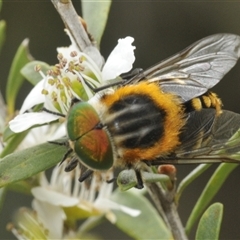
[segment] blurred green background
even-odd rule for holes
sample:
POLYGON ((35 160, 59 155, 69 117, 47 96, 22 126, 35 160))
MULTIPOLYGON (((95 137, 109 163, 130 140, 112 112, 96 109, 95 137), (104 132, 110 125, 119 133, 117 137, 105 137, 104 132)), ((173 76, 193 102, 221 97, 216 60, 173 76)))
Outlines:
MULTIPOLYGON (((216 33, 226 32, 240 35, 240 2, 190 1, 125 1, 113 1, 106 30, 102 40, 101 51, 105 59, 117 43, 118 39, 129 35, 135 38, 134 44, 136 48, 135 53, 136 58, 135 67, 146 68, 183 49, 192 43, 206 36, 216 33)), ((7 23, 7 39, 0 57, 0 89, 4 94, 6 79, 12 59, 19 45, 24 38, 30 38, 30 51, 34 58, 52 64, 56 64, 56 46, 69 46, 69 40, 63 31, 63 24, 58 14, 49 0, 21 0, 17 1, 4 0, 0 19, 5 19, 7 23)), ((240 233, 240 192, 240 168, 237 168, 227 181, 224 186, 214 200, 224 203, 224 213, 221 234, 220 239, 240 239, 240 233)), ((223 100, 224 108, 240 113, 240 63, 213 89, 223 100)), ((5 230, 6 224, 11 221, 12 215, 21 206, 30 206, 31 198, 19 194, 8 192, 6 201, 0 214, 0 239, 14 239, 13 235, 5 230)), ((214 169, 213 167, 186 190, 180 202, 179 211, 184 224, 193 206, 214 169)), ((122 234, 113 226, 106 224, 95 229, 105 239, 131 239, 122 234)), ((194 166, 177 166, 179 180, 183 178, 194 166)), ((31 86, 26 83, 22 92, 18 99, 19 107, 31 86)), ((80 15, 80 1, 73 1, 80 15)))

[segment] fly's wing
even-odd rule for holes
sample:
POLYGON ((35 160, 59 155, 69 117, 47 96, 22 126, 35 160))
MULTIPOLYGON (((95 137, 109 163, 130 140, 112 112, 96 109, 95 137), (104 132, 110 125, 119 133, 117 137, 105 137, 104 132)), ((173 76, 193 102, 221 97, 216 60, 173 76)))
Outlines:
POLYGON ((134 77, 127 82, 127 84, 132 83, 136 83, 144 79, 147 79, 151 82, 159 82, 160 86, 163 91, 173 93, 181 97, 184 102, 201 95, 218 83, 229 70, 234 66, 240 55, 240 36, 229 34, 217 34, 205 38, 193 44, 184 50, 160 63, 148 69, 141 74, 134 77))
MULTIPOLYGON (((194 111, 189 114, 186 124, 183 131, 180 136, 181 143, 174 153, 174 156, 169 157, 164 159, 164 162, 180 164, 187 163, 201 163, 205 162, 209 163, 218 162, 235 162, 240 161, 240 114, 239 114, 224 110, 219 116, 216 116, 216 111, 213 109, 203 109, 200 111, 194 111)), ((158 160, 163 163, 160 159, 158 160)))

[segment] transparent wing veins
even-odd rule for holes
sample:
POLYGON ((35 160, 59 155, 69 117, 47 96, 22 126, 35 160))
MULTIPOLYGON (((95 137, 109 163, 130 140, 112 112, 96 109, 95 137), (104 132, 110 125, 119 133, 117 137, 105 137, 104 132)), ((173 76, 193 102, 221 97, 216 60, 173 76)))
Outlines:
POLYGON ((240 37, 232 34, 217 34, 205 38, 193 44, 184 50, 173 56, 144 71, 141 76, 137 76, 131 79, 129 83, 136 83, 144 79, 147 79, 152 82, 159 82, 160 85, 163 91, 171 92, 181 97, 183 101, 187 101, 193 98, 201 95, 218 83, 223 77, 236 63, 240 55, 240 37))

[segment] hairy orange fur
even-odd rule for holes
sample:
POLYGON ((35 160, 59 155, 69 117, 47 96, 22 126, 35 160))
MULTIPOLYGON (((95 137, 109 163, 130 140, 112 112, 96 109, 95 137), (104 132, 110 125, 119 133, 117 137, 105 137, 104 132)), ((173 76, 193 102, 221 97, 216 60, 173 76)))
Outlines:
POLYGON ((125 86, 116 90, 114 94, 107 95, 103 98, 101 100, 108 108, 117 101, 118 101, 125 96, 135 94, 145 95, 152 99, 156 106, 159 107, 159 111, 162 110, 166 113, 166 116, 164 124, 164 133, 160 140, 156 142, 153 146, 148 148, 123 149, 123 158, 126 162, 131 163, 141 160, 152 160, 159 156, 163 156, 167 154, 180 144, 179 139, 179 134, 181 130, 185 123, 183 110, 181 103, 178 98, 174 95, 170 93, 164 93, 156 83, 142 82, 136 85, 131 85, 125 86))

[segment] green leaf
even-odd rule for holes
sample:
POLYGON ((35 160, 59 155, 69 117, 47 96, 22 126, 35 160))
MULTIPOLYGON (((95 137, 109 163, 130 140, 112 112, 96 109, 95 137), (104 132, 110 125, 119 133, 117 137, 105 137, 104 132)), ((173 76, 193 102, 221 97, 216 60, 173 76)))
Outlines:
POLYGON ((3 132, 3 142, 6 142, 7 141, 15 135, 16 133, 12 131, 9 127, 10 126, 6 126, 3 132))
POLYGON ((219 166, 211 177, 204 189, 198 200, 191 213, 186 225, 186 232, 188 236, 193 226, 197 220, 202 214, 203 212, 206 208, 209 203, 217 193, 222 186, 225 181, 230 174, 239 164, 227 163, 223 163, 219 165, 219 166))
POLYGON ((89 32, 94 37, 99 47, 101 39, 106 26, 107 21, 109 12, 111 5, 111 0, 106 0, 104 1, 100 0, 90 1, 86 0, 81 0, 82 5, 83 18, 87 23, 87 28, 89 32))
POLYGON ((132 217, 124 212, 115 210, 114 213, 117 217, 116 226, 127 234, 135 239, 162 239, 166 240, 169 239, 173 239, 171 232, 169 231, 161 217, 159 216, 157 211, 147 199, 143 195, 139 194, 135 194, 129 191, 125 192, 121 192, 117 190, 112 196, 111 199, 118 203, 131 208, 141 211, 140 215, 136 217, 132 217))
POLYGON ((38 66, 44 74, 51 68, 47 63, 39 61, 33 61, 28 63, 21 69, 21 73, 31 84, 35 85, 43 78, 40 74, 40 73, 35 71, 36 66, 38 66))
POLYGON ((0 12, 2 9, 2 0, 0 0, 0 12))
POLYGON ((240 143, 240 129, 238 129, 231 137, 225 145, 219 152, 220 155, 224 155, 228 157, 227 158, 235 160, 239 160, 240 162, 240 153, 239 149, 240 143))
POLYGON ((6 38, 6 22, 3 20, 1 20, 0 23, 0 52, 1 50, 6 38))
POLYGON ((15 108, 15 103, 16 97, 21 86, 24 80, 23 76, 20 73, 20 71, 25 64, 29 62, 32 58, 29 54, 28 48, 28 44, 29 40, 25 39, 21 44, 18 49, 14 57, 10 70, 7 82, 6 93, 6 99, 8 110, 8 112, 11 116, 14 112, 15 108))
POLYGON ((66 148, 62 146, 57 145, 48 143, 45 143, 40 145, 29 148, 9 155, 4 158, 0 160, 0 187, 4 186, 11 183, 28 178, 55 165, 60 162, 63 156, 66 152, 66 148))
MULTIPOLYGON (((9 126, 5 127, 3 134, 3 141, 7 143, 0 155, 0 159, 1 158, 13 152, 27 135, 30 129, 40 126, 46 125, 47 124, 43 124, 41 125, 35 125, 28 129, 22 132, 18 133, 16 133, 11 130, 9 126)), ((33 108, 34 112, 35 112, 39 111, 42 107, 42 104, 39 104, 33 108)))
MULTIPOLYGON (((26 136, 27 135, 29 131, 27 130, 23 132, 19 133, 16 133, 18 134, 12 132, 9 128, 8 129, 7 127, 8 131, 6 131, 9 135, 8 134, 9 139, 11 136, 11 138, 3 149, 0 155, 1 159, 2 158, 11 153, 14 152, 14 151, 26 136)), ((4 133, 5 135, 5 132, 4 133)))
POLYGON ((6 186, 7 190, 9 190, 23 194, 27 195, 31 195, 31 190, 34 186, 35 187, 39 186, 39 175, 34 175, 36 176, 33 176, 24 180, 18 181, 8 185, 7 188, 6 186))
POLYGON ((177 190, 175 197, 175 202, 178 203, 181 196, 186 187, 190 184, 198 177, 209 168, 212 164, 201 164, 198 166, 185 177, 180 183, 177 190))
POLYGON ((0 212, 1 212, 4 202, 6 194, 7 189, 5 188, 1 188, 0 191, 0 212))
POLYGON ((2 136, 3 133, 5 128, 6 122, 6 115, 7 115, 5 102, 2 95, 1 90, 0 91, 0 135, 2 136))
POLYGON ((219 234, 222 220, 223 214, 223 205, 220 203, 214 203, 207 209, 203 215, 200 220, 196 234, 196 238, 194 239, 199 240, 208 239, 215 240, 219 239, 219 234))

